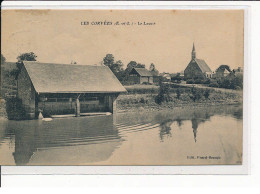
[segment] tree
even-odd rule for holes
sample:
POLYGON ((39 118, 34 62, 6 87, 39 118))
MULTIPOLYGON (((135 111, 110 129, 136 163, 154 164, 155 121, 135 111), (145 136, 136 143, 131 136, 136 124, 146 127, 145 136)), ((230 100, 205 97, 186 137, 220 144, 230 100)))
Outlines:
POLYGON ((134 69, 137 65, 137 62, 133 61, 130 61, 127 66, 126 71, 130 72, 132 69, 133 67, 134 69))
POLYGON ((116 61, 112 66, 112 69, 111 70, 116 73, 123 71, 123 64, 121 60, 116 61))
POLYGON ((122 81, 124 76, 123 65, 122 61, 120 60, 119 60, 115 62, 114 61, 114 56, 111 54, 107 54, 103 59, 103 63, 104 65, 109 67, 110 69, 120 81, 122 81))
POLYGON ((153 76, 158 76, 159 75, 159 71, 156 69, 154 64, 152 62, 149 68, 150 73, 151 72, 153 76))
POLYGON ((155 71, 156 69, 155 70, 155 66, 152 62, 149 68, 150 71, 155 71))
POLYGON ((1 64, 4 64, 6 60, 6 59, 3 55, 2 53, 1 56, 1 64))
POLYGON ((145 65, 140 63, 138 63, 135 61, 130 61, 127 66, 126 71, 128 73, 134 68, 145 68, 145 65))
POLYGON ((20 62, 25 61, 36 61, 37 56, 32 52, 28 52, 30 53, 24 53, 18 56, 17 59, 18 60, 16 64, 17 68, 12 70, 10 73, 11 75, 15 77, 16 80, 17 78, 17 77, 21 69, 22 65, 22 63, 20 62))
POLYGON ((227 69, 230 73, 231 71, 231 70, 229 66, 227 65, 220 65, 217 69, 216 71, 223 70, 227 69))
POLYGON ((114 56, 112 54, 108 54, 104 57, 103 62, 104 65, 109 67, 114 74, 115 72, 115 74, 123 70, 123 68, 122 70, 123 64, 121 60, 119 60, 115 62, 114 61, 114 56))
POLYGON ((111 54, 107 54, 103 59, 103 64, 106 66, 111 67, 114 63, 114 56, 111 54))
POLYGON ((18 62, 27 61, 36 61, 37 56, 32 52, 28 52, 30 53, 24 53, 18 56, 17 58, 18 62))
POLYGON ((136 66, 136 68, 145 68, 145 64, 138 63, 136 66))
POLYGON ((165 101, 168 102, 172 100, 172 99, 170 95, 170 88, 168 84, 164 84, 162 81, 162 78, 160 78, 159 81, 159 92, 157 96, 155 98, 155 102, 160 105, 161 104, 163 104, 161 103, 165 101))

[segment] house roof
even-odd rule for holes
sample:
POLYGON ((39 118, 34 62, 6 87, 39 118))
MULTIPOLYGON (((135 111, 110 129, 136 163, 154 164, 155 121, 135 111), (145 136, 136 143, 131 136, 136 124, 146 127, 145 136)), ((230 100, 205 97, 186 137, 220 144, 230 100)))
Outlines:
POLYGON ((223 67, 225 68, 217 68, 216 71, 218 73, 230 73, 230 72, 227 68, 223 67))
POLYGON ((211 70, 204 60, 195 58, 195 60, 199 67, 203 73, 208 72, 213 72, 211 70))
POLYGON ((126 91, 116 77, 108 67, 104 66, 77 65, 45 63, 41 63, 33 61, 24 61, 23 64, 28 73, 34 87, 37 92, 42 93, 80 93, 84 92, 95 93, 103 93, 124 92, 126 91))
POLYGON ((144 68, 132 68, 135 69, 137 73, 141 76, 146 76, 150 77, 154 75, 151 73, 151 72, 144 68))
POLYGON ((149 72, 153 75, 151 76, 159 76, 159 72, 157 71, 151 71, 149 72))

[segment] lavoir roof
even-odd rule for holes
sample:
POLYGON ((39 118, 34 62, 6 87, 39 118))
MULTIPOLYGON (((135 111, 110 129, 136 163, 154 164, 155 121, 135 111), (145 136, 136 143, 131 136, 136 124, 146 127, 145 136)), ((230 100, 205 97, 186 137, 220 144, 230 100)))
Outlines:
POLYGON ((45 63, 41 63, 34 61, 24 61, 23 63, 26 70, 37 93, 43 93, 113 93, 126 92, 126 90, 121 84, 114 74, 108 67, 104 66, 77 65, 75 64, 61 64, 45 63))

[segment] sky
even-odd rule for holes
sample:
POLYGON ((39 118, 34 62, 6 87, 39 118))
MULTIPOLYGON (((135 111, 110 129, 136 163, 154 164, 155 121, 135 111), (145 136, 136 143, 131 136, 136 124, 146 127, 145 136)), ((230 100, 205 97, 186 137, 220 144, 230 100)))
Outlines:
POLYGON ((121 60, 125 67, 131 60, 144 64, 149 68, 150 64, 154 63, 156 68, 161 72, 166 72, 173 73, 183 71, 191 60, 192 43, 195 43, 197 58, 204 59, 211 69, 213 71, 222 64, 226 64, 232 68, 243 67, 244 37, 244 14, 243 10, 2 10, 2 25, 1 23, 2 32, 1 43, 2 53, 8 62, 15 62, 18 55, 27 52, 34 52, 37 56, 38 62, 48 62, 69 64, 72 60, 83 65, 90 65, 99 64, 107 54, 113 54, 116 60, 121 60), (117 22, 129 22, 134 25, 113 25, 117 22), (106 22, 112 22, 112 25, 94 25, 98 22, 106 22), (138 23, 151 23, 154 25, 138 25, 138 23), (82 22, 89 22, 89 25, 81 25, 82 22))

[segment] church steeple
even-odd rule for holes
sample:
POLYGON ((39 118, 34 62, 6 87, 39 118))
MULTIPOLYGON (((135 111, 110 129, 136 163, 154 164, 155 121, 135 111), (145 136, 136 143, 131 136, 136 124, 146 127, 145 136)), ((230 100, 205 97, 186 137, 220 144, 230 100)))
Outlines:
POLYGON ((192 54, 191 52, 192 56, 193 57, 191 57, 193 61, 196 57, 196 54, 194 42, 193 43, 192 54))

